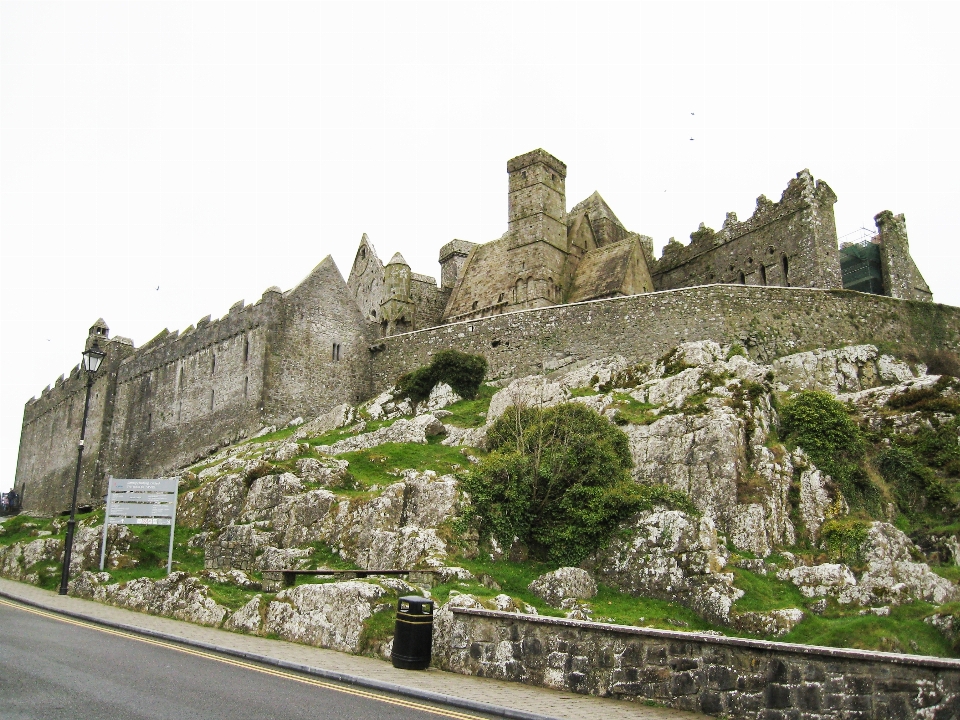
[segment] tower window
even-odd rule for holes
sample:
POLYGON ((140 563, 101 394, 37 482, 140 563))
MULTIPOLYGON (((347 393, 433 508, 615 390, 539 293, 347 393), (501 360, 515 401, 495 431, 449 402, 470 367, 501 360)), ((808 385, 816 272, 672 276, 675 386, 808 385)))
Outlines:
POLYGON ((249 358, 249 339, 245 338, 244 343, 243 360, 246 364, 249 358))
POLYGON ((478 305, 478 301, 473 301, 472 305, 472 309, 475 310, 477 309, 478 305))
POLYGON ((211 412, 214 408, 215 396, 215 391, 211 389, 210 398, 210 408, 211 412))
POLYGON ((782 267, 783 281, 783 285, 789 287, 789 279, 788 277, 789 265, 787 256, 784 254, 782 257, 782 267))
POLYGON ((216 366, 216 355, 214 354, 212 355, 211 366, 211 374, 214 374, 216 366))
POLYGON ((331 357, 332 361, 339 361, 341 358, 341 345, 338 343, 333 343, 332 348, 332 353, 331 357))

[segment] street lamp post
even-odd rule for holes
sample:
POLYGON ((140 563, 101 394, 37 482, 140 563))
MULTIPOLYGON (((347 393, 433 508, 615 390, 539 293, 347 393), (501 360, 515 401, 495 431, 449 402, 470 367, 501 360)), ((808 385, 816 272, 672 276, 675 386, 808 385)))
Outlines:
POLYGON ((94 341, 90 348, 82 353, 84 370, 86 375, 86 386, 85 401, 78 450, 78 456, 73 490, 70 516, 67 527, 64 550, 64 556, 59 591, 59 595, 66 595, 68 590, 68 583, 73 541, 76 521, 75 520, 78 492, 81 474, 81 467, 90 395, 94 377, 105 355, 94 341))

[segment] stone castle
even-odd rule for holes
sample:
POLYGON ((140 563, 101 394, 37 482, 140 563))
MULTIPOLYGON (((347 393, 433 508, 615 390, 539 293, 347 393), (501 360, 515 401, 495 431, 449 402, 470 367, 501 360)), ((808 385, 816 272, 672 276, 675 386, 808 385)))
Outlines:
MULTIPOLYGON (((791 180, 777 203, 759 196, 755 213, 743 222, 730 212, 719 232, 701 225, 685 246, 672 239, 655 259, 652 239, 626 229, 598 192, 566 210, 565 164, 539 148, 508 161, 508 230, 498 239, 482 244, 453 239, 439 250, 440 280, 413 272, 398 252, 385 266, 364 234, 346 282, 329 255, 296 287, 285 292, 273 286, 252 306, 239 301, 219 321, 206 317, 182 332, 165 330, 138 349, 128 339, 112 336, 102 319, 91 326, 88 344, 96 342, 107 354, 92 388, 80 493, 81 502, 97 504, 105 494, 106 477, 154 477, 203 458, 221 446, 297 417, 310 418, 341 402, 357 403, 392 385, 398 375, 428 361, 432 352, 451 347, 487 356, 493 378, 547 371, 619 352, 635 361, 654 358, 683 341, 706 339, 742 343, 753 356, 769 358, 806 348, 883 340, 904 347, 959 346, 960 309, 932 304, 931 293, 910 255, 904 217, 885 210, 876 216, 877 236, 859 245, 839 248, 832 205, 838 200, 830 187, 804 170, 791 180)), ((84 377, 76 367, 25 405, 15 485, 26 511, 52 514, 69 506, 84 399, 84 377)))

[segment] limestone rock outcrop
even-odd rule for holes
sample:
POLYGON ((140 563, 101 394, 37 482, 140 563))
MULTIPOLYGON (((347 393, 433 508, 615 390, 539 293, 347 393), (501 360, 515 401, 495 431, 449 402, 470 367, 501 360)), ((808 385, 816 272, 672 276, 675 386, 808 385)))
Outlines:
POLYGON ((529 585, 529 590, 553 607, 560 607, 564 600, 571 598, 576 599, 587 599, 596 595, 597 587, 595 582, 588 572, 582 569, 573 567, 563 567, 540 576, 529 585))
POLYGON ((732 604, 744 593, 733 586, 733 574, 723 572, 726 556, 718 544, 715 527, 709 518, 696 519, 680 511, 661 510, 639 513, 626 527, 628 533, 617 533, 606 548, 591 556, 582 564, 596 580, 633 594, 675 601, 687 606, 711 621, 723 624, 728 623, 732 604))
POLYGON ((109 581, 109 574, 84 572, 69 585, 70 594, 129 609, 172 618, 202 625, 219 626, 229 611, 210 598, 207 587, 196 578, 184 572, 176 571, 161 579, 137 578, 126 583, 103 584, 109 581))

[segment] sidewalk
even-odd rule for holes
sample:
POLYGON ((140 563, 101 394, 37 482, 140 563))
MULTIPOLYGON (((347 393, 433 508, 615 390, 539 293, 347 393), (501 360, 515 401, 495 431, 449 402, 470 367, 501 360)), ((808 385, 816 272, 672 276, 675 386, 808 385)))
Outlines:
POLYGON ((415 671, 398 670, 385 661, 302 645, 229 632, 156 616, 139 613, 91 601, 58 594, 29 585, 0 578, 0 596, 105 625, 178 642, 355 685, 510 718, 524 718, 530 720, 608 720, 611 716, 628 720, 689 720, 708 717, 699 714, 512 683, 433 670, 415 671))

